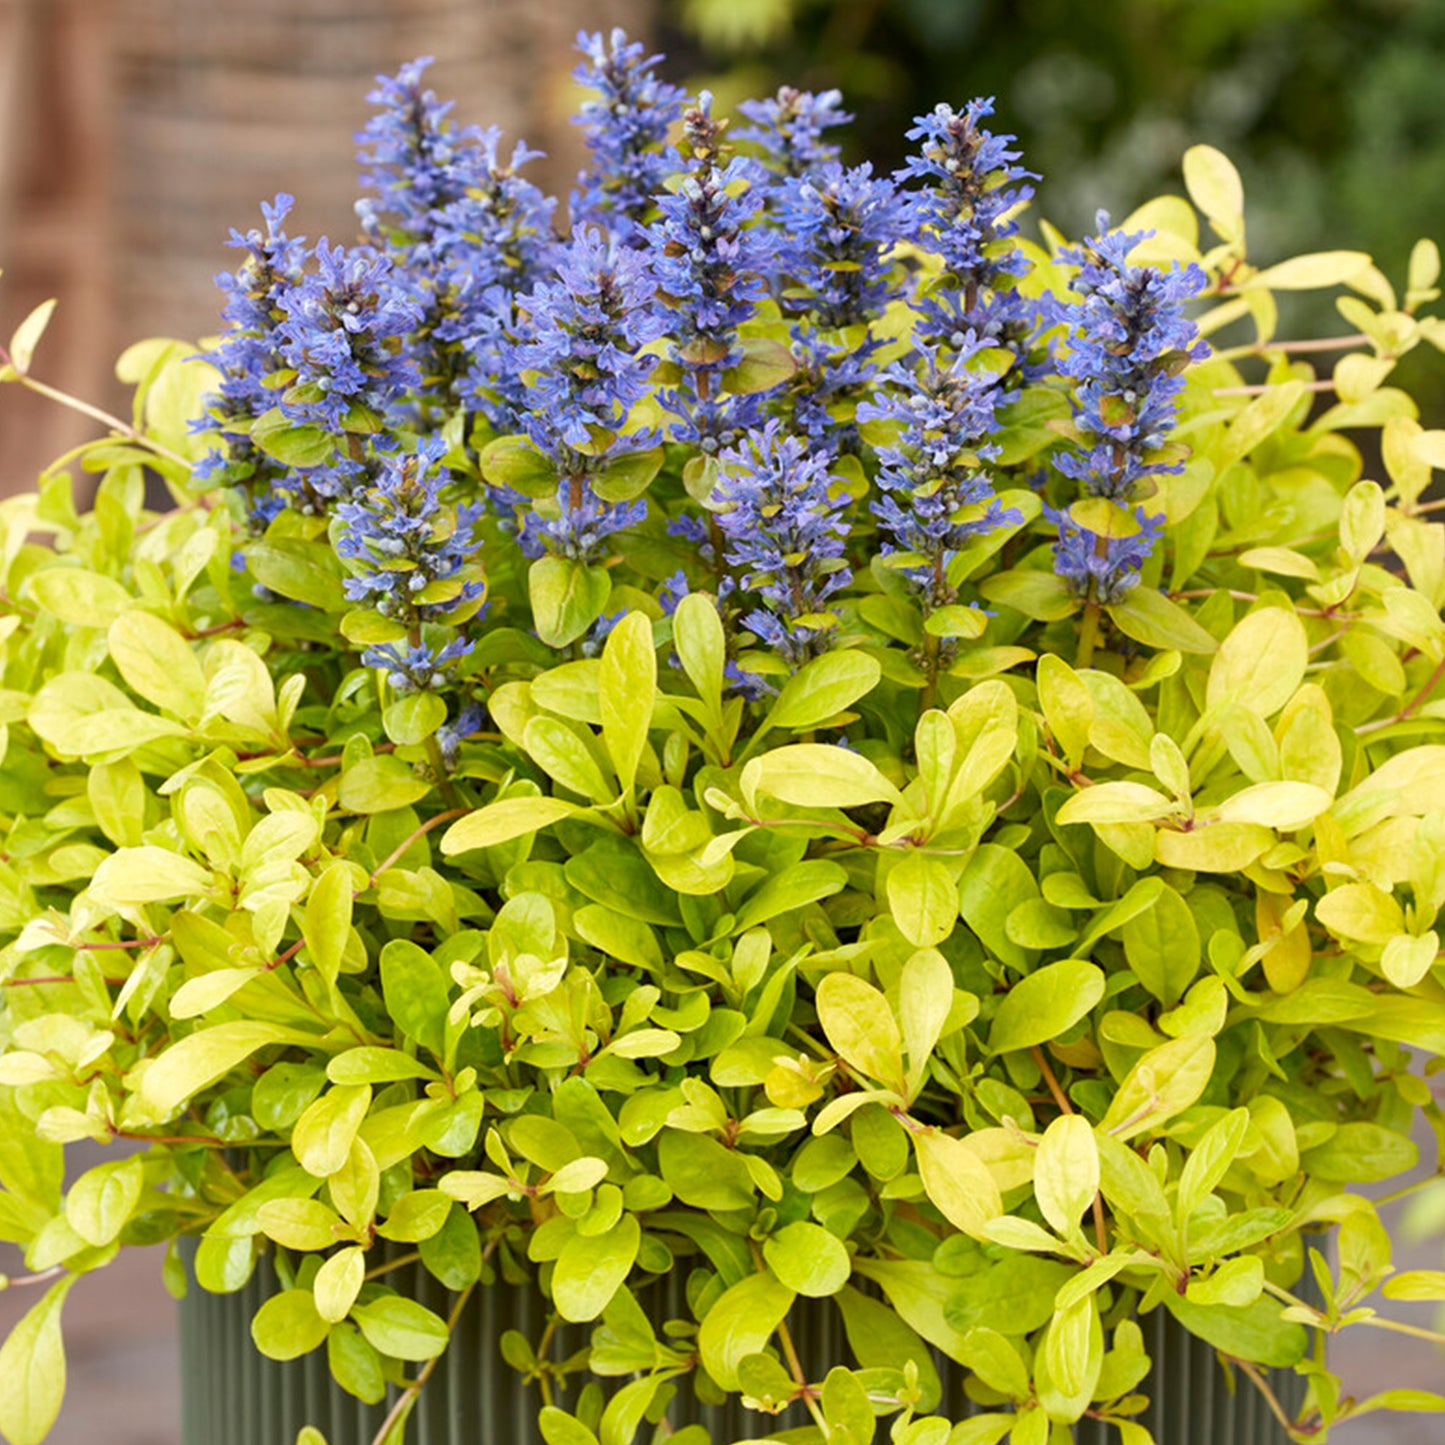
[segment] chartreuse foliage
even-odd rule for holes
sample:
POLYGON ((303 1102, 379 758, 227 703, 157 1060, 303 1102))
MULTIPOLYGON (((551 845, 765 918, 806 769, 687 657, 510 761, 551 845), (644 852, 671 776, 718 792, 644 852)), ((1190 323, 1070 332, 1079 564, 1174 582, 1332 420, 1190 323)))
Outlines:
MULTIPOLYGON (((398 1245, 457 1296, 526 1278, 591 1344, 567 1362, 515 1334, 500 1347, 539 1388, 540 1431, 552 1445, 660 1440, 672 1390, 745 1396, 762 1437, 815 1445, 1059 1445, 1086 1413, 1137 1445, 1150 1368, 1137 1318, 1163 1308, 1266 1389, 1265 1367, 1298 1368, 1309 1380, 1299 1439, 1372 1408, 1437 1409, 1423 1391, 1345 1401, 1321 1348, 1342 1327, 1385 1327, 1375 1297, 1440 1297, 1439 1276, 1391 1276, 1390 1242, 1359 1186, 1413 1166, 1412 1122, 1440 1123, 1418 1060, 1445 1048, 1438 914, 1445 901, 1445 535, 1425 497, 1445 442, 1385 380, 1435 294, 1434 247, 1419 248, 1403 302, 1363 256, 1328 253, 1257 269, 1247 257, 1238 178, 1220 154, 1192 150, 1184 171, 1197 210, 1174 198, 1146 207, 1131 264, 1198 263, 1203 333, 1251 322, 1254 334, 1181 370, 1180 423, 1139 503, 1159 540, 1114 600, 1063 585, 1027 469, 1068 506, 1055 460, 1112 401, 1076 406, 1056 374, 988 399, 959 371, 970 407, 998 408, 996 520, 938 563, 952 603, 905 585, 916 556, 868 566, 870 434, 837 462, 850 576, 825 588, 830 614, 789 620, 790 672, 729 598, 748 586, 717 553, 659 601, 675 539, 619 510, 643 495, 677 512, 708 494, 713 454, 673 439, 626 476, 515 440, 483 452, 483 469, 577 467, 607 523, 585 561, 479 518, 475 447, 505 433, 458 411, 448 462, 460 501, 421 492, 426 458, 388 470, 366 504, 417 522, 416 567, 471 525, 495 589, 490 611, 433 581, 390 609, 363 610, 311 502, 247 521, 235 492, 186 490, 211 441, 188 430, 216 374, 177 343, 146 343, 123 360, 136 415, 0 507, 4 851, 0 867, 0 1229, 45 1291, 0 1352, 0 1428, 15 1445, 37 1445, 61 1406, 65 1296, 124 1247, 193 1238, 200 1286, 235 1292, 268 1250, 284 1287, 253 1320, 258 1349, 281 1360, 324 1347, 340 1384, 368 1402, 402 1385, 394 1442, 450 1326, 389 1282, 398 1245), (1340 308, 1369 339, 1321 381, 1273 335, 1276 291, 1345 284, 1340 308), (853 1350, 821 1380, 801 1377, 787 1321, 800 1297, 839 1310, 853 1350), (360 660, 424 624, 443 683, 412 686, 401 663, 360 660), (647 1318, 634 1291, 678 1269, 689 1281, 681 1319, 647 1318), (63 1184, 67 1144, 140 1144, 63 1184), (938 1364, 964 1378, 978 1414, 940 1417, 938 1364), (175 490, 169 511, 146 508, 144 466, 175 490), (71 503, 76 466, 100 478, 93 510, 71 503), (813 1422, 774 1438, 772 1416, 801 1401, 813 1422), (1361 447, 1379 445, 1384 473, 1364 478, 1361 447), (488 715, 456 729, 463 699, 488 715)), ((1065 305, 1079 255, 1020 241, 1022 294, 1065 305)), ((913 256, 934 310, 891 309, 883 334, 902 358, 911 316, 944 314, 947 291, 921 249, 913 256)), ((1116 501, 1090 496, 1073 513, 1104 548, 1140 525, 1116 501)), ((275 468, 306 438, 281 417, 246 465, 275 468)), ((39 319, 10 345, 8 379, 27 383, 39 319)), ((1025 365, 991 347, 978 376, 1025 365)), ((808 564, 780 550, 771 579, 808 564)))

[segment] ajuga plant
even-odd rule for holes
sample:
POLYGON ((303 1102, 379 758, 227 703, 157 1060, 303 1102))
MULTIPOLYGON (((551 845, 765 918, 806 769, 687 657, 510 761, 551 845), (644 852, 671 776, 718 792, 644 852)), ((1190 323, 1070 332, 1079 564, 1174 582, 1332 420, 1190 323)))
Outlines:
POLYGON ((172 1240, 167 1279, 234 1293, 263 1259, 280 1284, 253 1319, 256 1346, 280 1359, 323 1348, 343 1389, 391 1405, 378 1440, 396 1443, 468 1303, 505 1283, 539 1300, 537 1338, 508 1337, 552 1445, 707 1439, 669 1418, 673 1398, 742 1398, 755 1440, 1062 1445, 1079 1425, 1141 1445, 1153 1375, 1143 1329, 1161 1317, 1206 1342, 1301 1442, 1370 1410, 1445 1406, 1419 1390, 1347 1398, 1324 1354, 1340 1330, 1401 1330, 1386 1302, 1442 1296, 1441 1275, 1398 1274, 1368 1186, 1405 1174, 1440 1119, 1427 1078, 1445 1041, 1438 913, 1445 901, 1445 536, 1428 493, 1445 445, 1390 374, 1412 347, 1444 344, 1434 243, 1417 245, 1402 292, 1360 252, 1326 251, 1262 266, 1248 253, 1239 178, 1209 147, 1184 156, 1185 189, 1073 243, 1028 213, 1034 182, 982 101, 921 116, 896 176, 838 160, 839 97, 786 90, 746 107, 736 140, 708 96, 685 97, 636 43, 582 37, 588 163, 562 216, 524 175, 531 153, 452 119, 412 64, 375 92, 357 241, 304 243, 276 197, 221 281, 227 330, 212 348, 144 341, 119 362, 136 398, 129 422, 55 393, 32 369, 46 307, 13 337, 0 378, 80 406, 107 429, 0 506, 0 1238, 21 1246, 36 1301, 0 1352, 0 1432, 37 1445, 61 1406, 63 1301, 123 1248, 172 1240), (1280 336, 1278 293, 1336 291, 1341 335, 1280 336), (842 1320, 851 1348, 811 1374, 794 1337, 820 1310, 842 1320), (406 1259, 454 1292, 448 1319, 405 1292, 406 1259), (652 1281, 687 1281, 667 1318, 637 1305, 652 1281), (67 1146, 118 1146, 67 1182, 67 1146))

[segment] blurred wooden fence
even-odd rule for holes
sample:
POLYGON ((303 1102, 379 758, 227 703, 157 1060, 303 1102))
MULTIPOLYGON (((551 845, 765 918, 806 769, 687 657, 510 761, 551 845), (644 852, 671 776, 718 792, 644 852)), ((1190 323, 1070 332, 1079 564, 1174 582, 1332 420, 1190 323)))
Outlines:
MULTIPOLYGON (((459 119, 497 125, 548 153, 537 179, 564 192, 580 160, 575 128, 570 125, 572 45, 578 29, 618 24, 643 34, 654 0, 444 0, 0 0, 0 324, 1 337, 46 296, 59 296, 61 306, 35 366, 37 375, 94 400, 123 404, 109 367, 126 342, 147 335, 201 336, 218 327, 213 274, 233 263, 224 243, 232 225, 244 229, 259 218, 258 204, 283 189, 298 197, 292 232, 349 240, 355 233, 354 132, 364 123, 372 77, 420 54, 438 57, 428 78, 441 95, 456 97, 459 119)), ((8 386, 0 391, 0 493, 29 487, 39 466, 88 433, 85 422, 8 386)))

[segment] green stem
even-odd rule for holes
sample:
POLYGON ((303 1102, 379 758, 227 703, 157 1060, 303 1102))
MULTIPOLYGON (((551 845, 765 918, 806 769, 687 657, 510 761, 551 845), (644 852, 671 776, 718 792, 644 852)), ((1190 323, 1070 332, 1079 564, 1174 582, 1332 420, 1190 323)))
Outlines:
POLYGON ((1100 631, 1101 606, 1096 602, 1091 600, 1085 604, 1083 621, 1081 626, 1075 663, 1076 669, 1083 669, 1091 666, 1100 631))
POLYGON ((368 1281, 383 1277, 393 1271, 420 1260, 422 1255, 417 1251, 407 1253, 374 1268, 365 1274, 364 1279, 368 1281))
POLYGON ((112 414, 24 374, 20 374, 16 379, 27 389, 99 422, 127 440, 141 446, 189 471, 192 465, 190 461, 112 414))
POLYGON ((433 733, 426 740, 426 748, 427 756, 437 780, 442 797, 449 809, 456 809, 460 807, 459 799, 444 760, 437 738, 433 733))
POLYGON ((1402 1322, 1375 1317, 1362 1320, 1357 1323, 1430 1341, 1436 1344, 1445 1344, 1445 1334, 1402 1322))
MULTIPOLYGON (((34 986, 69 984, 76 982, 73 976, 61 975, 42 975, 0 980, 0 988, 17 988, 34 986)), ((124 985, 129 980, 120 978, 104 977, 102 981, 108 986, 116 987, 124 985)))
POLYGON ((416 841, 438 826, 467 813, 469 809, 458 807, 435 815, 412 831, 387 857, 382 860, 368 877, 368 887, 374 886, 381 875, 400 859, 416 841))
POLYGON ((919 711, 920 717, 935 706, 940 657, 940 639, 935 635, 925 630, 923 649, 925 664, 925 681, 919 697, 919 711))
MULTIPOLYGON (((1214 388, 1212 394, 1216 397, 1257 396, 1273 390, 1275 383, 1260 383, 1256 384, 1214 388)), ((1310 393, 1320 393, 1334 390, 1334 382, 1330 378, 1303 383, 1304 391, 1310 393)))
POLYGON ((939 553, 933 561, 931 587, 923 598, 924 628, 925 685, 920 696, 919 712, 920 716, 935 705, 940 662, 941 642, 939 637, 928 631, 927 624, 934 599, 952 596, 952 590, 947 588, 943 554, 939 553))
POLYGON ((798 1388, 797 1395, 802 1400, 819 1429, 828 1434, 827 1423, 803 1368, 792 1337, 785 1321, 778 1324, 777 1332, 792 1377, 798 1388))
POLYGON ((1436 1173, 1417 1180, 1385 1195, 1373 1198, 1373 1202, 1377 1208, 1407 1198, 1425 1187, 1439 1182, 1441 1175, 1436 1173))

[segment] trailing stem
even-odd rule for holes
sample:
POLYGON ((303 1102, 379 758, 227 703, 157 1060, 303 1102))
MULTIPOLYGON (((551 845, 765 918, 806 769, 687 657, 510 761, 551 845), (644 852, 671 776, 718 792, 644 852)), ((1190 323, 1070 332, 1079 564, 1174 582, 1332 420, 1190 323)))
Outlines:
MULTIPOLYGON (((444 1351, 425 1364, 418 1376, 398 1397, 373 1438, 372 1445, 387 1445, 390 1434, 394 1427, 407 1416, 445 1353, 444 1351)), ((476 1287, 470 1285, 460 1293, 447 1319, 447 1330, 450 1337, 476 1287)))

